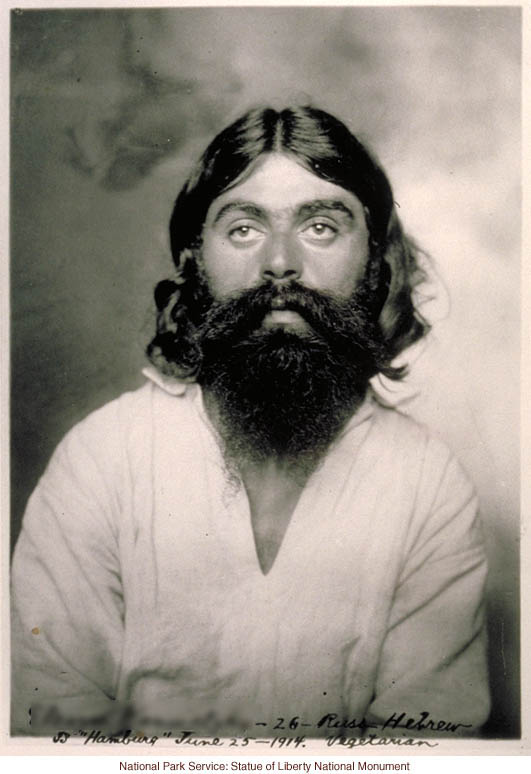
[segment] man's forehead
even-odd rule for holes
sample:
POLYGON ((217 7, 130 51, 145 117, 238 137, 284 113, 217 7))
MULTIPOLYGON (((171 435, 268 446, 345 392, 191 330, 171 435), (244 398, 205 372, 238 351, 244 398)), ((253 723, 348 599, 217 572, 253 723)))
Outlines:
POLYGON ((304 167, 288 154, 270 153, 262 156, 253 166, 250 173, 213 201, 208 211, 207 222, 211 224, 219 219, 221 214, 243 205, 271 213, 277 212, 288 213, 298 212, 302 208, 306 208, 308 212, 312 209, 336 209, 355 216, 363 213, 363 205, 353 193, 338 185, 322 178, 304 167))

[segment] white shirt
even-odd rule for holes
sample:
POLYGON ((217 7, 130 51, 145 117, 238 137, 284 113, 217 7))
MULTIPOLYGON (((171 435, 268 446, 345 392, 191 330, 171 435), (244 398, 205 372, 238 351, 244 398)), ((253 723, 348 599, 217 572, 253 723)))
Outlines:
POLYGON ((349 423, 303 491, 271 570, 264 576, 258 564, 245 488, 228 480, 219 446, 204 410, 198 385, 182 385, 149 373, 153 381, 101 408, 75 427, 60 444, 28 505, 13 563, 14 712, 13 733, 36 733, 35 722, 29 726, 28 707, 48 706, 50 726, 72 717, 78 722, 116 706, 116 699, 133 706, 141 718, 164 715, 169 729, 183 730, 212 712, 218 725, 233 714, 249 736, 271 736, 278 718, 302 718, 308 737, 332 733, 318 721, 329 712, 348 719, 371 718, 382 724, 405 711, 407 718, 429 711, 430 718, 461 724, 460 731, 471 731, 487 719, 488 705, 482 599, 486 568, 473 489, 446 447, 413 421, 369 398, 349 423))

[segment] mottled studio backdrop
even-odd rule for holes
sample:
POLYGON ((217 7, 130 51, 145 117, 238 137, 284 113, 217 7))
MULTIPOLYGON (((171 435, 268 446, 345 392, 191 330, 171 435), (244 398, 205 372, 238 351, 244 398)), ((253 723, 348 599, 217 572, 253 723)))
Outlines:
POLYGON ((312 103, 339 115, 372 146, 389 172, 404 224, 432 256, 437 268, 429 292, 438 296, 424 308, 436 327, 426 346, 417 353, 410 380, 397 396, 414 416, 428 423, 459 455, 480 492, 491 567, 489 594, 492 679, 495 702, 489 733, 498 737, 519 735, 518 652, 518 476, 519 292, 520 14, 517 8, 414 8, 187 9, 14 12, 12 19, 12 456, 13 540, 17 536, 24 505, 57 442, 71 426, 91 410, 142 381, 143 350, 153 328, 152 286, 171 270, 166 228, 173 200, 194 159, 214 134, 241 112, 256 104, 312 103))

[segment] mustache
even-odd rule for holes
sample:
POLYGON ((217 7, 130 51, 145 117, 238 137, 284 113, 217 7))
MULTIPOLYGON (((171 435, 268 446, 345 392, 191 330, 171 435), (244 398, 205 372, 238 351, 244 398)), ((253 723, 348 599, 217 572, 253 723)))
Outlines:
POLYGON ((296 311, 308 324, 311 330, 304 338, 316 341, 325 341, 348 356, 359 355, 360 349, 380 359, 383 353, 383 344, 379 327, 372 309, 373 294, 369 290, 365 282, 361 282, 350 298, 341 299, 334 295, 312 289, 294 281, 287 285, 278 285, 268 282, 244 291, 239 295, 223 301, 213 301, 209 307, 198 330, 202 346, 231 344, 256 334, 267 314, 277 309, 296 311))

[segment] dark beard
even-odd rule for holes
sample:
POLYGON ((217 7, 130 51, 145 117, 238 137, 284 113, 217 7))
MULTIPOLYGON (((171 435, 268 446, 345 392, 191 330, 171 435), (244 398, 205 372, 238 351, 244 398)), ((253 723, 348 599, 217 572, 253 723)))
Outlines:
POLYGON ((283 287, 267 284, 243 293, 233 300, 212 303, 198 331, 198 345, 203 355, 198 380, 213 400, 227 459, 238 467, 244 462, 258 464, 272 457, 292 468, 309 474, 363 400, 369 379, 378 371, 385 354, 370 302, 373 297, 363 281, 351 299, 342 301, 306 288, 296 283, 283 287), (310 327, 302 331, 279 327, 263 328, 262 324, 275 298, 282 298, 285 308, 298 312, 310 327))

